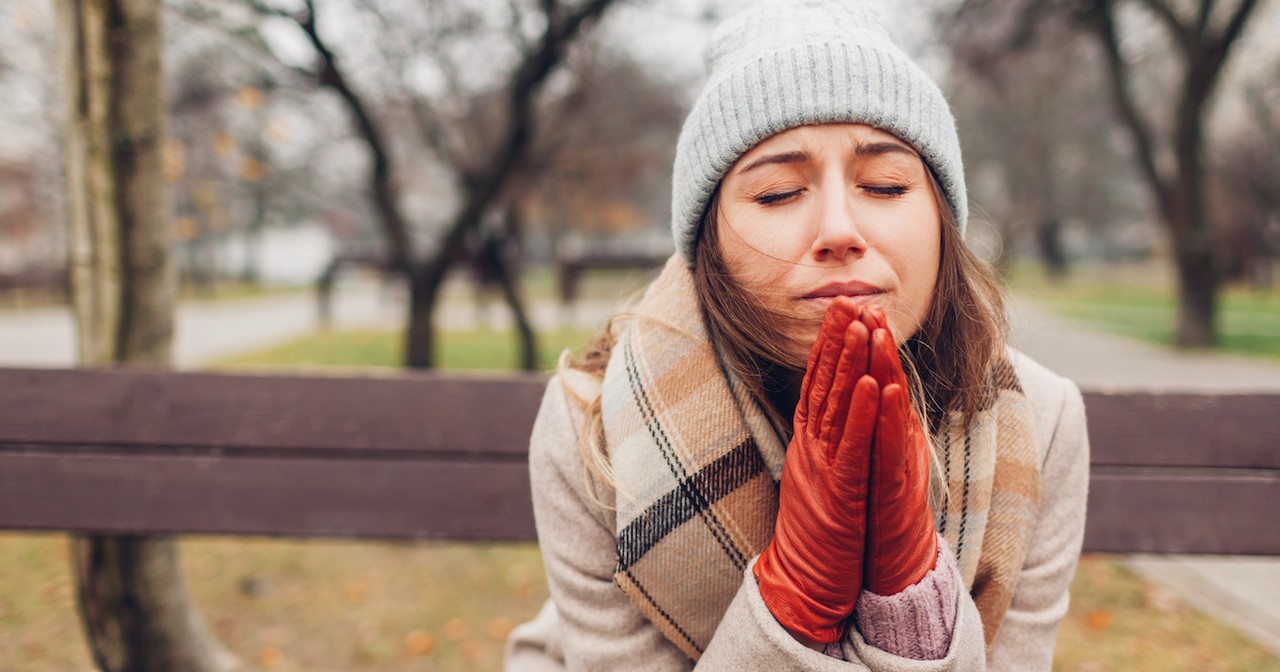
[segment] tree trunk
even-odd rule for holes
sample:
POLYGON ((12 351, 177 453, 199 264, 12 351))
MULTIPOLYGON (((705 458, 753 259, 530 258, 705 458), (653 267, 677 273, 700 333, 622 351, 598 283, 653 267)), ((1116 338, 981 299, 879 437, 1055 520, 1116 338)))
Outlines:
POLYGON ((405 366, 409 368, 434 368, 438 362, 436 355, 436 327, 434 323, 434 311, 439 303, 439 297, 449 270, 463 252, 464 238, 467 232, 476 230, 479 226, 487 203, 491 201, 506 174, 501 173, 490 180, 470 189, 464 207, 438 242, 438 247, 428 262, 414 264, 411 277, 408 326, 406 331, 405 366))
POLYGON ((1180 347, 1193 348, 1211 347, 1217 344, 1216 311, 1219 280, 1214 264, 1216 256, 1211 249, 1178 251, 1176 258, 1178 277, 1178 308, 1175 337, 1175 344, 1180 347))
POLYGON ((1186 23, 1168 2, 1146 2, 1173 38, 1185 69, 1176 95, 1175 122, 1169 144, 1176 167, 1171 177, 1159 168, 1157 137, 1142 116, 1138 98, 1130 86, 1131 68, 1121 54, 1116 26, 1117 3, 1107 0, 1088 0, 1079 6, 1077 17, 1091 25, 1105 52, 1114 102, 1135 143, 1140 168, 1159 205, 1164 222, 1172 237, 1179 279, 1179 306, 1175 343, 1182 347, 1209 347, 1217 341, 1215 306, 1221 281, 1220 255, 1212 243, 1205 182, 1204 116, 1229 55, 1258 4, 1258 0, 1242 0, 1234 7, 1226 24, 1216 31, 1208 28, 1207 18, 1214 14, 1213 0, 1199 0, 1198 24, 1186 23))
MULTIPOLYGON (((66 166, 70 228, 70 272, 81 365, 96 366, 129 363, 167 365, 171 358, 175 288, 160 150, 164 139, 159 0, 82 0, 57 3, 68 113, 66 166)), ((233 660, 206 633, 182 583, 174 541, 117 536, 73 537, 71 545, 80 613, 95 663, 105 672, 171 670, 200 672, 233 669, 233 660)))
POLYGON ((404 358, 405 366, 411 368, 433 368, 437 365, 434 314, 444 276, 444 270, 427 267, 418 267, 409 277, 409 310, 404 349, 404 358))
POLYGON ((1061 282, 1068 276, 1069 266, 1064 246, 1062 240, 1062 229, 1061 220, 1052 216, 1046 216, 1039 221, 1036 231, 1037 245, 1046 276, 1050 281, 1061 282))
POLYGON ((519 356, 522 370, 536 371, 538 367, 536 337, 518 290, 516 276, 511 271, 501 254, 495 255, 494 270, 503 294, 504 301, 512 312, 519 340, 519 356))
POLYGON ((259 183, 254 185, 253 203, 254 207, 252 218, 246 227, 244 234, 244 263, 241 270, 241 281, 246 284, 255 285, 260 283, 262 275, 261 271, 263 250, 263 237, 265 221, 267 193, 267 187, 259 183))
POLYGON ((124 671, 139 672, 228 670, 237 669, 235 658, 208 639, 200 616, 190 600, 181 575, 176 542, 164 537, 101 536, 74 540, 72 550, 81 610, 96 664, 105 672, 124 671))

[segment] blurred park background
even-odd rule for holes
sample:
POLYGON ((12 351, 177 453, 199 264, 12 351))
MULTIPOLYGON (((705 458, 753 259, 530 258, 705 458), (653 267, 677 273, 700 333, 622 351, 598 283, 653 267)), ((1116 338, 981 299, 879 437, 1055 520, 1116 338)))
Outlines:
MULTIPOLYGON (((188 0, 48 3, 41 0, 0 0, 5 41, 0 60, 0 366, 53 366, 141 360, 184 368, 294 372, 392 368, 551 369, 560 351, 581 345, 669 254, 670 167, 680 124, 702 79, 701 48, 714 25, 746 3, 736 0, 188 0), (91 216, 117 199, 151 225, 152 238, 111 242, 91 216), (134 292, 133 335, 100 342, 104 285, 134 292), (144 73, 107 94, 143 103, 98 108, 91 93, 116 68, 144 73), (148 53, 163 67, 146 81, 148 53)), ((970 242, 1000 269, 1010 288, 1015 343, 1083 387, 1234 391, 1280 389, 1280 4, 1270 0, 931 0, 885 7, 891 33, 944 86, 959 123, 972 205, 970 242)), ((536 546, 189 537, 178 542, 181 572, 215 648, 246 670, 497 670, 506 632, 534 614, 547 592, 536 546)), ((1238 596, 1280 604, 1280 562, 1087 556, 1082 561, 1056 656, 1060 670, 1280 670, 1280 616, 1238 596), (1241 579, 1235 587, 1212 582, 1222 574, 1241 579)), ((83 671, 95 665, 80 619, 66 536, 0 532, 0 670, 83 671)))

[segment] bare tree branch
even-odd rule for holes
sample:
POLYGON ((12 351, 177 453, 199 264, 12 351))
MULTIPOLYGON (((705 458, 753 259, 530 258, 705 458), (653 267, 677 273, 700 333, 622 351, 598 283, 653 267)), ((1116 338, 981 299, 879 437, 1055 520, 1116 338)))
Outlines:
POLYGON ((520 0, 508 0, 508 5, 510 13, 510 20, 508 29, 520 52, 525 52, 530 45, 528 40, 524 33, 523 26, 525 13, 520 0))
MULTIPOLYGON (((599 17, 616 0, 587 0, 570 6, 554 0, 533 0, 546 12, 542 34, 535 40, 528 40, 524 28, 529 12, 516 0, 511 0, 510 37, 517 46, 518 59, 505 84, 487 92, 472 91, 459 58, 450 56, 454 33, 472 37, 493 34, 495 26, 484 16, 464 6, 449 5, 457 14, 433 22, 432 29, 405 36, 403 19, 387 34, 397 34, 400 43, 377 44, 388 72, 399 76, 400 84, 409 81, 410 67, 422 62, 405 55, 433 57, 447 88, 443 97, 407 91, 382 100, 393 107, 404 101, 424 139, 455 172, 462 187, 462 205, 425 261, 415 259, 406 223, 397 202, 391 155, 379 124, 318 28, 315 0, 305 0, 302 11, 286 11, 266 0, 238 0, 261 16, 286 18, 302 30, 318 56, 312 79, 340 95, 371 155, 370 188, 393 265, 412 279, 406 357, 408 366, 433 365, 433 310, 445 275, 462 255, 466 235, 476 230, 512 186, 513 173, 523 164, 533 139, 537 99, 549 74, 562 62, 568 47, 586 25, 599 17), (502 125, 495 129, 490 111, 506 110, 502 125), (457 110, 446 109, 451 99, 457 101, 457 110)), ((363 6, 386 29, 394 12, 363 6)), ((441 3, 429 3, 426 12, 445 12, 441 3)), ((506 292, 517 313, 513 291, 506 292)))
POLYGON ((559 21, 560 17, 559 6, 557 0, 541 0, 540 4, 547 23, 547 28, 546 32, 549 34, 554 32, 554 28, 559 21))
POLYGON ((1152 133, 1134 101, 1129 79, 1129 70, 1119 50, 1119 39, 1115 28, 1113 15, 1108 0, 1094 0, 1088 13, 1090 25, 1097 33, 1103 46, 1112 93, 1125 123, 1129 128, 1137 145, 1136 152, 1140 167, 1158 197, 1160 209, 1167 215, 1172 204, 1168 202, 1166 181, 1155 162, 1155 146, 1152 133))
POLYGON ((296 21, 298 17, 283 9, 255 0, 241 0, 241 2, 252 9, 257 13, 261 15, 285 18, 296 21))
MULTIPOLYGON (((490 181, 496 187, 512 169, 521 152, 528 143, 532 122, 532 106, 534 94, 549 73, 559 62, 568 43, 574 39, 584 24, 602 14, 614 0, 591 0, 557 24, 548 17, 548 26, 537 52, 529 55, 512 77, 511 96, 511 121, 505 141, 489 166, 490 181)), ((544 0, 544 6, 554 7, 554 0, 544 0)), ((488 190, 482 187, 481 194, 488 190)))
POLYGON ((1203 134, 1203 110, 1212 97, 1213 90, 1221 79, 1219 75, 1232 45, 1239 37, 1251 11, 1257 6, 1257 0, 1243 0, 1231 17, 1221 35, 1216 37, 1208 34, 1200 34, 1187 58, 1183 97, 1183 104, 1179 106, 1175 134, 1177 151, 1188 155, 1180 164, 1199 166, 1200 162, 1190 157, 1191 153, 1198 152, 1203 134))
POLYGON ((1198 34, 1203 35, 1206 31, 1216 3, 1215 0, 1202 0, 1198 11, 1196 23, 1196 30, 1198 34))
POLYGON ((1257 0, 1242 0, 1241 4, 1236 8, 1222 34, 1215 42, 1211 43, 1211 50, 1216 53, 1220 61, 1224 59, 1227 52, 1232 43, 1240 37, 1251 13, 1258 4, 1257 0))
POLYGON ((333 89, 343 100, 352 114, 358 131, 369 146, 373 168, 372 184, 374 205, 380 215, 378 219, 389 246, 389 263, 409 275, 413 267, 413 253, 407 225, 399 210, 392 178, 391 158, 380 127, 373 118, 360 95, 352 89, 337 62, 337 57, 317 31, 317 19, 313 0, 305 0, 305 11, 297 13, 286 12, 255 0, 241 0, 261 14, 288 18, 301 28, 320 58, 319 70, 315 75, 317 81, 323 86, 333 89))
MULTIPOLYGON (((421 130, 435 136, 435 147, 447 161, 465 175, 471 175, 475 170, 473 155, 477 155, 482 145, 474 135, 482 132, 467 122, 465 111, 451 110, 446 111, 441 105, 432 105, 428 99, 422 96, 413 96, 409 102, 421 130), (452 127, 454 132, 449 132, 448 127, 452 127)), ((443 77, 445 88, 444 100, 465 101, 470 97, 463 84, 461 74, 454 60, 447 55, 443 47, 447 34, 434 43, 417 47, 424 53, 433 53, 435 64, 443 77)))
MULTIPOLYGON (((560 119, 574 118, 580 115, 590 93, 590 85, 594 71, 599 69, 599 59, 592 50, 585 63, 577 73, 577 82, 573 88, 559 100, 554 113, 555 118, 560 119)), ((546 131, 540 141, 540 157, 532 157, 535 162, 541 159, 555 159, 566 147, 572 131, 568 124, 557 124, 546 131)), ((535 173, 542 171, 535 169, 535 173)))
MULTIPOLYGON (((283 62, 278 55, 263 39, 260 32, 254 27, 235 24, 221 12, 210 8, 207 4, 174 2, 168 2, 167 7, 181 16, 195 23, 209 25, 237 39, 260 55, 268 58, 278 66, 308 81, 315 79, 316 73, 305 68, 283 62)), ((269 15, 289 17, 274 13, 281 10, 269 9, 269 15)), ((254 11, 258 11, 258 7, 253 7, 254 11)))
POLYGON ((1055 2, 1034 2, 1010 3, 1004 0, 965 0, 951 14, 946 22, 948 34, 947 39, 953 54, 967 65, 967 70, 998 90, 1007 85, 1001 73, 1022 55, 1035 48, 1041 25, 1047 21, 1059 21, 1061 11, 1055 2), (974 39, 974 31, 981 31, 982 37, 974 39))
POLYGON ((1169 4, 1162 0, 1141 0, 1142 4, 1154 13, 1169 31, 1174 40, 1185 56, 1189 57, 1194 51, 1196 40, 1191 27, 1186 25, 1169 4))
POLYGON ((425 96, 413 95, 407 100, 410 116, 421 135, 435 154, 444 162, 464 173, 468 172, 464 153, 456 148, 447 129, 447 125, 443 123, 442 114, 433 107, 425 96))
MULTIPOLYGON (((477 226, 486 208, 506 182, 530 142, 533 123, 533 100, 540 86, 550 72, 560 61, 567 44, 575 38, 585 24, 601 15, 615 0, 589 0, 562 21, 554 22, 548 16, 548 25, 536 51, 529 54, 511 78, 510 113, 505 138, 486 165, 480 179, 470 184, 463 208, 443 237, 421 281, 438 285, 461 246, 466 232, 477 226)), ((555 6, 554 0, 543 0, 544 7, 555 6)))
MULTIPOLYGON (((385 59, 395 67, 402 81, 408 81, 410 59, 405 56, 430 54, 444 76, 449 96, 458 97, 462 94, 456 71, 447 64, 441 46, 446 31, 441 30, 422 32, 414 30, 411 36, 403 30, 398 30, 400 19, 389 15, 378 2, 370 2, 361 4, 363 9, 371 14, 386 38, 377 41, 385 59)), ((449 131, 445 113, 426 96, 410 92, 404 96, 403 102, 421 137, 436 156, 449 165, 462 166, 465 154, 464 150, 449 131)), ((437 14, 429 8, 428 13, 437 14)))

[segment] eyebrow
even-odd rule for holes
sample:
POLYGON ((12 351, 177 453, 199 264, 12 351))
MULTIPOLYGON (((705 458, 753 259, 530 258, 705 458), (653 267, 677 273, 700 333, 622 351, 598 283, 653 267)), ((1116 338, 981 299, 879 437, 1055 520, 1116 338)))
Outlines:
POLYGON ((743 174, 760 167, 768 165, 777 165, 798 163, 802 163, 809 160, 810 156, 807 152, 797 150, 775 154, 766 155, 757 159, 738 171, 738 174, 743 174))
POLYGON ((905 145, 896 142, 882 141, 855 145, 855 153, 861 157, 873 157, 893 153, 903 153, 913 157, 919 156, 916 152, 905 145))
MULTIPOLYGON (((913 157, 919 156, 915 151, 905 145, 896 142, 882 141, 869 143, 860 143, 855 146, 855 154, 860 157, 876 157, 894 153, 901 153, 913 157)), ((780 165, 802 163, 810 159, 809 153, 799 150, 766 155, 757 159, 739 170, 737 174, 744 174, 757 168, 768 165, 780 165)))

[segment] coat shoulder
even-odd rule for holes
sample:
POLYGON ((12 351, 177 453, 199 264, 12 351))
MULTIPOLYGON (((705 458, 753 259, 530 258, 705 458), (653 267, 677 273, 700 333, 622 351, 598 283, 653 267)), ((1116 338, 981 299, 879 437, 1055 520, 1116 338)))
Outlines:
POLYGON ((1025 395, 1030 405, 1035 422, 1037 443, 1040 449, 1042 461, 1055 436, 1063 429, 1061 425, 1065 422, 1074 426, 1065 428, 1069 432, 1083 432, 1083 401, 1078 386, 1071 380, 1052 371, 1021 351, 1010 348, 1009 355, 1025 395))

